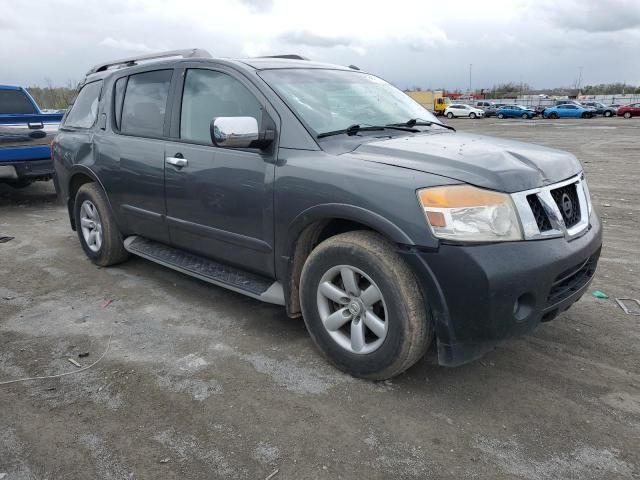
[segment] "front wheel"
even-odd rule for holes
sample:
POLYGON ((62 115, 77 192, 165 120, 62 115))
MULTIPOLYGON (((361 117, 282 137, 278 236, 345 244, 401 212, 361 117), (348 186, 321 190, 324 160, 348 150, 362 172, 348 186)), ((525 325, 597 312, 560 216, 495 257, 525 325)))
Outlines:
POLYGON ((454 116, 452 112, 450 112, 446 114, 447 118, 452 119, 454 116))
POLYGON ((496 116, 500 119, 504 119, 505 118, 504 114, 500 113, 496 116))
POLYGON ((554 112, 551 113, 547 116, 552 119, 558 119, 558 114, 554 112))
POLYGON ((93 263, 100 266, 107 266, 123 262, 129 255, 124 248, 122 238, 109 207, 105 194, 95 183, 88 183, 81 186, 76 195, 74 209, 75 226, 83 249, 93 263))
POLYGON ((399 374, 417 362, 426 353, 432 334, 432 323, 416 280, 408 266, 396 252, 392 244, 376 233, 367 231, 353 231, 332 237, 319 244, 308 257, 303 268, 300 286, 300 298, 305 324, 315 344, 325 357, 338 368, 356 377, 378 380, 386 379, 399 374))
POLYGON ((624 114, 624 118, 629 119, 632 117, 632 116, 631 112, 625 112, 624 114))
POLYGON ((606 117, 610 117, 612 116, 612 112, 610 111, 605 111, 603 115, 606 117))
POLYGON ((528 114, 524 113, 523 115, 522 113, 522 118, 525 119, 525 120, 530 118, 528 114))
POLYGON ((471 119, 475 119, 476 118, 476 114, 473 112, 471 112, 469 116, 471 119))

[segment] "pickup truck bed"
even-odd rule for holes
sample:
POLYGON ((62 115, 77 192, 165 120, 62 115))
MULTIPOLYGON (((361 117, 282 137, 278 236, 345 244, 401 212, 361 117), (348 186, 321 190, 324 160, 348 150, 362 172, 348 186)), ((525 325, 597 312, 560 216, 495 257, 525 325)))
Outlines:
POLYGON ((24 88, 19 87, 0 85, 0 182, 8 183, 14 186, 25 186, 36 180, 49 180, 53 174, 53 168, 50 151, 50 145, 57 132, 59 124, 63 115, 58 113, 54 114, 43 114, 33 99, 24 88))

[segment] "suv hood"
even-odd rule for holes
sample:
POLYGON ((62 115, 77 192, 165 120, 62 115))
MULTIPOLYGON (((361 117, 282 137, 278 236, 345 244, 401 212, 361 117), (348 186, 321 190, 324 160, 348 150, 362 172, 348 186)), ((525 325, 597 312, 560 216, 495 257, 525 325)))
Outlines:
POLYGON ((419 134, 392 138, 378 139, 361 145, 351 152, 352 156, 368 161, 392 165, 447 177, 484 188, 510 193, 536 188, 564 180, 582 171, 581 165, 575 156, 567 152, 527 143, 473 134, 454 132, 427 132, 419 134))

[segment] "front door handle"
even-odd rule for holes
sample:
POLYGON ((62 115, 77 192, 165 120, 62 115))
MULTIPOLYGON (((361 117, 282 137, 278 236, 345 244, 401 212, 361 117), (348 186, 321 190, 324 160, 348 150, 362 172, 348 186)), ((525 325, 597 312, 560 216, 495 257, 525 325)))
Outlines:
POLYGON ((179 168, 182 168, 188 165, 188 160, 182 157, 182 155, 176 154, 180 156, 168 157, 166 157, 166 161, 169 165, 170 164, 179 168))

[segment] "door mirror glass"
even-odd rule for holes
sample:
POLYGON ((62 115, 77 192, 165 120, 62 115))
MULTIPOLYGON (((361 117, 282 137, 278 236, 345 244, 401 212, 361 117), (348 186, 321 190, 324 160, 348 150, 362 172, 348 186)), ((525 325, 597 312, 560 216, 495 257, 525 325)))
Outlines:
POLYGON ((217 117, 212 120, 210 126, 210 133, 212 142, 215 146, 222 147, 249 148, 254 146, 260 138, 260 134, 257 120, 253 117, 217 117))

